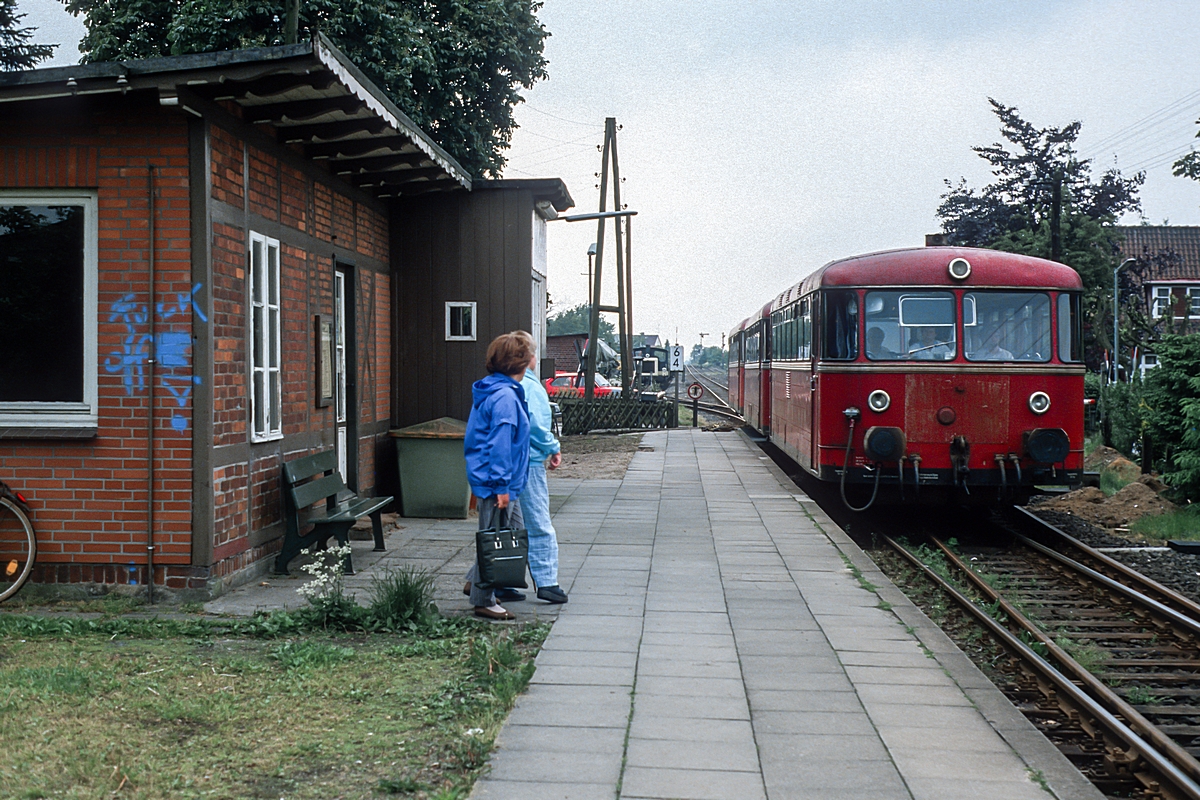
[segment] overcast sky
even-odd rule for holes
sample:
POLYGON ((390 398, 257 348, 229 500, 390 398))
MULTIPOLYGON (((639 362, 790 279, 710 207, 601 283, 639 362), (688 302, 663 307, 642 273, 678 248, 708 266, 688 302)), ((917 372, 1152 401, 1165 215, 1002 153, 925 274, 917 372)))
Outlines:
MULTIPOLYGON (((1128 175, 1145 168, 1144 214, 1151 223, 1200 224, 1200 183, 1170 176, 1170 162, 1192 145, 1200 115, 1200 61, 1195 56, 1196 6, 1186 1, 867 2, 792 0, 548 0, 539 15, 552 35, 547 43, 550 78, 526 94, 505 178, 561 176, 577 203, 576 213, 596 210, 604 118, 617 117, 623 201, 639 213, 633 222, 634 330, 661 334, 691 346, 703 330, 708 344, 785 288, 829 260, 880 249, 921 245, 925 234, 939 230, 934 213, 947 178, 981 184, 990 176, 970 146, 991 144, 1000 137, 987 97, 1015 106, 1038 127, 1081 121, 1080 151, 1101 169, 1115 163, 1128 175)), ((554 222, 550 231, 550 293, 560 309, 586 300, 587 247, 595 238, 595 223, 554 222)), ((40 26, 39 41, 64 43, 53 64, 73 63, 83 26, 62 12, 59 0, 20 0, 25 25, 40 26)))

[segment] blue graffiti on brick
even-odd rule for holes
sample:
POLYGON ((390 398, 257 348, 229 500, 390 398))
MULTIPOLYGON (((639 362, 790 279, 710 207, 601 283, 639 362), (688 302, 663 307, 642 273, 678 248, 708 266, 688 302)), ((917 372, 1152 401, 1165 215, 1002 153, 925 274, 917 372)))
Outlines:
MULTIPOLYGON (((128 396, 146 391, 146 371, 150 360, 151 346, 150 335, 144 330, 148 322, 148 304, 136 302, 134 294, 130 292, 111 305, 108 321, 124 323, 125 330, 120 349, 111 351, 105 359, 105 370, 111 374, 120 374, 128 396)), ((176 370, 191 370, 191 334, 184 332, 166 331, 155 334, 153 345, 154 356, 161 386, 174 398, 179 409, 185 409, 194 387, 202 382, 200 378, 189 373, 177 374, 176 370)), ((209 319, 194 298, 203 284, 196 284, 189 292, 174 293, 174 299, 155 305, 157 314, 165 321, 184 314, 189 310, 202 321, 209 319)), ((170 421, 171 427, 178 432, 185 432, 189 425, 188 417, 176 410, 170 421)))

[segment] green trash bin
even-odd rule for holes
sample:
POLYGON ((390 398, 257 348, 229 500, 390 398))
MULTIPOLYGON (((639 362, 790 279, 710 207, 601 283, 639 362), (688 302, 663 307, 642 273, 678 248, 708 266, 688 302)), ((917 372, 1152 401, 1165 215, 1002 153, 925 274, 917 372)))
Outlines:
POLYGON ((449 417, 438 419, 391 431, 390 436, 395 440, 401 489, 402 515, 406 517, 439 518, 467 518, 469 509, 470 489, 467 481, 464 448, 466 423, 449 417))

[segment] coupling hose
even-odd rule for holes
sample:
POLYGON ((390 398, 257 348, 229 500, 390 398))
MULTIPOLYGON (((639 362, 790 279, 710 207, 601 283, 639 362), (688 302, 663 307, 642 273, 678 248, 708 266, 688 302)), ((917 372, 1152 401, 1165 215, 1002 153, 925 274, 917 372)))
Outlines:
POLYGON ((849 420, 849 428, 844 465, 840 481, 840 494, 845 507, 850 511, 858 513, 868 510, 876 500, 882 468, 877 465, 874 487, 871 496, 866 505, 859 507, 853 506, 846 497, 845 484, 852 453, 852 445, 855 426, 855 420, 852 416, 849 420))

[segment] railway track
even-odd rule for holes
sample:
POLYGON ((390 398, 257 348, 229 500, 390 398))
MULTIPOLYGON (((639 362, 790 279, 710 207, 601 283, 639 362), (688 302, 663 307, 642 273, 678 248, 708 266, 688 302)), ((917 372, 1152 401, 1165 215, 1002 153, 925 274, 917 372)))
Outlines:
POLYGON ((1019 508, 1005 525, 1012 544, 1005 547, 973 547, 957 552, 936 537, 922 558, 885 536, 896 553, 953 599, 960 609, 989 631, 1006 653, 1012 678, 1005 691, 1019 708, 1075 761, 1092 763, 1088 776, 1109 796, 1200 799, 1200 605, 1150 580, 1019 508))
POLYGON ((745 423, 744 419, 738 411, 727 403, 728 391, 727 386, 701 371, 689 366, 685 366, 684 380, 693 380, 701 384, 706 390, 707 394, 717 402, 702 401, 697 404, 699 410, 722 417, 741 424, 745 423))

